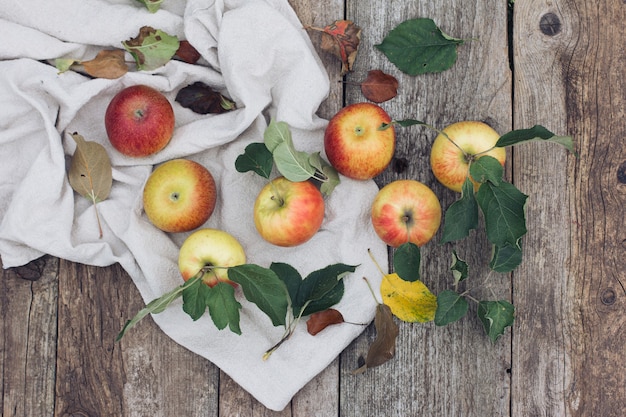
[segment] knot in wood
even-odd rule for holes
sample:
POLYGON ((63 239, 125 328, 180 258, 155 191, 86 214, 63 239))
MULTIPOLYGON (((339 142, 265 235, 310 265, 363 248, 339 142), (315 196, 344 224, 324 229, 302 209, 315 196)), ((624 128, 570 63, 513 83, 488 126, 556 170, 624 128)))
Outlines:
POLYGON ((616 301, 617 296, 615 291, 611 288, 607 288, 602 292, 601 297, 601 302, 605 305, 613 305, 616 301))
POLYGON ((554 36, 561 32, 561 23, 559 17, 555 13, 547 13, 541 17, 539 25, 541 32, 545 35, 550 36, 554 36))

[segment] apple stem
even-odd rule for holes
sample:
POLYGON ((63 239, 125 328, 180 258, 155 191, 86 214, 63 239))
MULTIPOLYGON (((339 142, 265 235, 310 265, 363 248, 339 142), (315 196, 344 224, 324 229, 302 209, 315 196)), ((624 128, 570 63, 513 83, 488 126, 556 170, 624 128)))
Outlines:
POLYGON ((278 191, 274 183, 274 181, 270 181, 270 185, 273 191, 272 200, 277 200, 278 205, 281 207, 285 204, 284 198, 282 198, 282 197, 278 191))

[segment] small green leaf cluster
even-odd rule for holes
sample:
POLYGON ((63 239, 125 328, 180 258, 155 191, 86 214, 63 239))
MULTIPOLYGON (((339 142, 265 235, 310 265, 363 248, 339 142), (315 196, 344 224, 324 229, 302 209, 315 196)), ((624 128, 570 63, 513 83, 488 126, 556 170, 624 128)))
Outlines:
POLYGON ((326 161, 322 158, 319 151, 311 154, 295 149, 288 123, 271 120, 264 133, 264 143, 256 142, 250 144, 245 148, 244 153, 238 156, 235 162, 235 167, 238 172, 245 172, 252 171, 269 180, 275 165, 282 176, 291 181, 296 182, 306 181, 312 179, 320 182, 320 190, 324 196, 329 196, 340 181, 337 171, 326 161))

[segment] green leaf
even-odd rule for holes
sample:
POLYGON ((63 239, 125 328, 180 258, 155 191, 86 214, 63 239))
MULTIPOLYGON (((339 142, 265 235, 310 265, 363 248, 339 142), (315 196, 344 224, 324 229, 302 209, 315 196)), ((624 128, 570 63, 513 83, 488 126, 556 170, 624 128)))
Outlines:
POLYGON ((521 247, 518 245, 505 244, 504 246, 494 246, 494 250, 492 258, 490 262, 489 267, 496 272, 504 273, 511 272, 521 264, 523 256, 521 247))
POLYGON ((384 130, 392 126, 397 125, 401 126, 402 127, 409 127, 415 125, 429 126, 428 124, 422 121, 414 119, 404 119, 402 120, 394 120, 390 123, 383 123, 379 129, 380 130, 384 130))
POLYGON ((291 134, 289 126, 286 122, 276 122, 273 118, 267 127, 264 132, 264 142, 268 150, 273 153, 276 147, 282 143, 286 143, 291 144, 288 146, 293 146, 291 134))
POLYGON ((504 170, 499 161, 495 158, 488 155, 485 155, 474 160, 470 166, 470 176, 476 181, 480 183, 484 183, 488 181, 495 185, 499 185, 502 181, 504 170))
POLYGON ((273 155, 278 171, 286 178, 291 181, 296 182, 305 181, 313 177, 316 171, 309 161, 309 155, 304 152, 297 151, 290 142, 283 142, 274 148, 273 155))
POLYGON ((286 263, 277 263, 275 262, 270 265, 270 268, 286 286, 290 301, 291 305, 296 300, 299 289, 303 279, 300 273, 292 266, 286 263))
POLYGON ((443 326, 454 322, 466 315, 469 305, 466 299, 457 293, 451 290, 444 290, 437 296, 437 307, 434 320, 435 325, 439 326, 443 326))
POLYGON ((160 7, 163 1, 164 0, 136 0, 138 1, 146 6, 147 10, 151 13, 154 13, 159 10, 160 7))
POLYGON ((245 147, 244 153, 239 155, 236 159, 235 163, 235 167, 238 172, 245 172, 252 171, 265 178, 269 179, 270 177, 273 166, 273 156, 264 143, 252 143, 245 147))
POLYGON ((412 282, 420 279, 420 273, 421 255, 419 247, 413 243, 409 242, 399 246, 395 251, 393 260, 394 270, 402 280, 412 282))
POLYGON ((535 125, 533 128, 514 130, 500 137, 495 146, 498 147, 506 147, 532 141, 544 141, 556 143, 562 145, 572 153, 577 154, 574 148, 573 139, 569 136, 557 136, 541 125, 535 125))
POLYGON ((147 26, 140 28, 140 34, 135 38, 121 42, 125 49, 132 55, 135 60, 139 70, 143 70, 150 71, 160 67, 170 61, 177 51, 180 44, 177 36, 172 36, 161 30, 156 30, 147 26))
POLYGON ((163 312, 170 304, 181 296, 184 290, 190 287, 198 285, 204 285, 201 273, 199 275, 190 279, 183 284, 155 299, 150 302, 131 319, 127 321, 120 332, 116 337, 116 341, 121 340, 125 333, 142 319, 149 314, 157 314, 163 312))
POLYGON ((329 196, 334 189, 340 182, 340 178, 338 173, 334 167, 321 157, 320 152, 315 152, 309 156, 309 161, 312 166, 320 173, 325 177, 321 183, 320 190, 324 196, 329 196))
POLYGON ((458 257, 457 252, 453 250, 452 255, 452 264, 450 268, 453 274, 455 285, 464 280, 468 277, 469 271, 468 263, 458 257))
POLYGON ((304 309, 301 316, 307 316, 316 312, 322 311, 327 309, 333 306, 339 302, 342 298, 344 294, 345 289, 345 285, 343 280, 339 280, 336 286, 325 294, 323 297, 309 302, 304 309))
POLYGON ((494 342, 503 334, 506 327, 512 326, 514 319, 515 309, 513 305, 507 301, 503 300, 498 301, 480 301, 478 307, 477 314, 483 325, 486 332, 492 341, 494 342))
POLYGON ((444 34, 437 26, 433 20, 428 18, 417 18, 404 21, 397 26, 384 38, 382 43, 375 46, 385 54, 388 59, 402 71, 410 75, 415 75, 433 72, 440 72, 451 68, 457 60, 457 46, 465 42, 460 39, 456 39, 444 34))
POLYGON ((517 245, 519 240, 527 231, 525 221, 525 203, 528 196, 524 194, 511 184, 503 181, 498 187, 488 182, 481 185, 476 194, 476 199, 483 213, 485 220, 485 225, 487 236, 490 242, 497 246, 502 247, 507 244, 513 246, 517 245))
POLYGON ((478 224, 478 206, 475 198, 474 189, 474 185, 470 179, 466 178, 462 187, 461 197, 449 206, 444 215, 444 223, 442 235, 442 243, 450 242, 462 239, 469 236, 470 231, 477 228, 478 224))
POLYGON ((265 268, 252 264, 245 264, 229 268, 228 273, 228 278, 240 285, 247 300, 253 303, 270 318, 274 326, 286 325, 286 316, 288 305, 288 294, 287 289, 283 281, 271 269, 265 268))
POLYGON ((302 309, 309 302, 321 299, 337 286, 341 279, 356 270, 356 266, 352 266, 340 263, 337 263, 312 272, 302 281, 296 298, 293 305, 294 311, 302 309))
POLYGON ((234 289, 232 285, 224 282, 218 282, 207 294, 205 299, 206 305, 209 309, 209 313, 214 323, 219 330, 223 329, 228 325, 230 330, 236 334, 241 335, 240 322, 240 315, 239 311, 242 307, 240 303, 235 299, 234 289))
POLYGON ((211 288, 202 282, 198 284, 187 287, 182 293, 183 303, 183 311, 189 315, 194 321, 198 320, 202 316, 206 310, 206 300, 211 289, 211 288))

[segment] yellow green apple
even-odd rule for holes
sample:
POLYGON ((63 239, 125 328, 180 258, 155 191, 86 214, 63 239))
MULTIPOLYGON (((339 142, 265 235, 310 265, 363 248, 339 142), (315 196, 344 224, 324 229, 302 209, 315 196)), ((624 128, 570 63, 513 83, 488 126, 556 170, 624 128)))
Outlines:
POLYGON ((254 220, 256 228, 263 239, 277 246, 289 247, 299 245, 309 240, 319 229, 323 221, 325 205, 322 194, 314 184, 308 181, 293 182, 283 177, 278 177, 261 189, 255 201, 254 210, 254 220))
POLYGON ((338 172, 350 178, 362 180, 373 178, 382 172, 389 164, 394 154, 395 148, 395 131, 393 125, 385 129, 380 129, 383 124, 389 124, 391 119, 384 109, 374 103, 363 102, 349 105, 343 108, 330 119, 324 134, 324 149, 329 162, 338 172))
POLYGON ((187 232, 202 226, 209 218, 213 212, 216 204, 217 196, 216 184, 210 171, 202 165, 194 161, 185 159, 174 159, 159 165, 150 175, 144 187, 143 194, 143 202, 144 210, 149 220, 158 228, 167 232, 187 232))
POLYGON ((441 222, 442 212, 441 206, 437 197, 429 187, 419 181, 406 179, 393 181, 380 189, 373 201, 371 209, 371 219, 373 227, 378 236, 389 246, 396 247, 409 242, 421 246, 431 240, 439 228, 441 222))
POLYGON ((105 114, 105 128, 110 142, 116 150, 125 155, 133 157, 143 157, 151 155, 161 150, 168 144, 172 137, 175 123, 175 116, 169 100, 159 91, 146 85, 134 85, 123 89, 115 95, 108 105, 105 114))
MULTIPOLYGON (((495 158, 504 166, 506 158, 506 152, 504 148, 494 147, 500 136, 493 128, 481 121, 461 121, 450 125, 443 129, 436 137, 431 148, 430 163, 433 174, 441 184, 454 191, 461 192, 463 183, 469 175, 469 167, 471 162, 487 155, 495 158)), ((478 190, 479 184, 472 179, 475 189, 478 190)))
POLYGON ((246 256, 243 247, 235 237, 223 230, 208 228, 203 228, 192 233, 185 239, 179 251, 178 266, 183 279, 187 281, 201 273, 203 282, 211 287, 215 286, 219 282, 226 282, 236 287, 236 284, 228 279, 228 268, 246 263, 246 256))

